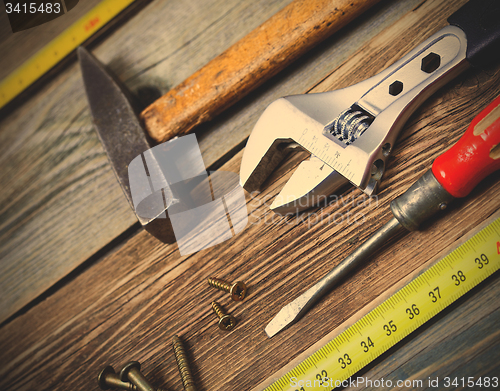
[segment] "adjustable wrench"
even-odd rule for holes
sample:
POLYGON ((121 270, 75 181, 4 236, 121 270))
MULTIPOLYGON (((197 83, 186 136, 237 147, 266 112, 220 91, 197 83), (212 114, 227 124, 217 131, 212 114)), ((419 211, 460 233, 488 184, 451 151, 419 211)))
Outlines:
POLYGON ((385 170, 387 158, 403 125, 420 104, 438 89, 471 66, 483 66, 497 59, 500 52, 500 2, 492 0, 471 0, 447 19, 450 25, 433 35, 397 62, 377 75, 358 84, 339 90, 322 93, 283 97, 269 105, 256 124, 247 144, 243 157, 240 172, 240 184, 249 192, 256 191, 287 154, 287 144, 298 145, 311 153, 311 160, 303 161, 270 207, 276 212, 283 213, 303 210, 314 205, 315 200, 324 199, 348 181, 358 187, 368 195, 374 194, 385 170))
POLYGON ((436 159, 431 168, 403 194, 391 202, 391 210, 394 217, 362 244, 312 287, 281 309, 266 327, 266 334, 271 337, 300 319, 316 302, 358 266, 364 262, 393 235, 400 230, 416 231, 423 222, 444 209, 456 198, 466 197, 480 181, 492 173, 500 169, 500 96, 499 96, 476 116, 465 133, 455 145, 436 159))

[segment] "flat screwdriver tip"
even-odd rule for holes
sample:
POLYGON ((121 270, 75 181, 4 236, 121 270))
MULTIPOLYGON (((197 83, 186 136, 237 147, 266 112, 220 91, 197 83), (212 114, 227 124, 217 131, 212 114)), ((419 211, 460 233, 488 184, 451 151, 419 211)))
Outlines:
POLYGON ((298 301, 302 302, 301 297, 285 306, 281 309, 278 313, 268 324, 265 329, 265 331, 268 337, 271 338, 275 335, 281 331, 285 329, 297 321, 301 316, 304 311, 304 306, 296 303, 298 301))

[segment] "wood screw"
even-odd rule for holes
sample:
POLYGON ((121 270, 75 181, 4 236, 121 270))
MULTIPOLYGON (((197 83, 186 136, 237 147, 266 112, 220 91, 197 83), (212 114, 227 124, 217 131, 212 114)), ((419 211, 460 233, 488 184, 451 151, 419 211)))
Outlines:
POLYGON ((218 317, 219 318, 219 322, 218 324, 220 329, 223 330, 229 331, 229 330, 233 329, 236 324, 236 320, 232 315, 228 315, 224 313, 220 304, 214 301, 213 303, 212 301, 212 308, 214 312, 218 317))
POLYGON ((125 390, 133 391, 137 391, 137 387, 133 384, 126 382, 121 381, 119 377, 115 372, 114 368, 108 365, 99 373, 98 378, 98 384, 101 390, 108 390, 113 388, 117 388, 125 390))
POLYGON ((232 299, 235 301, 240 301, 244 299, 246 295, 247 291, 247 287, 243 282, 239 281, 232 284, 224 280, 216 278, 208 278, 208 284, 213 287, 217 289, 231 294, 232 299))
POLYGON ((174 335, 173 340, 173 347, 175 356, 184 388, 185 391, 196 391, 195 383, 188 363, 187 355, 184 349, 181 339, 176 335, 174 335))

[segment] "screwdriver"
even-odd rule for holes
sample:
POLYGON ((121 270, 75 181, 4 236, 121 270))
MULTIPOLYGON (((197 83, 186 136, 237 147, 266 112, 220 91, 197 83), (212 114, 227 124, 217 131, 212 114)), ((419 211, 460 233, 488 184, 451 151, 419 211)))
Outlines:
POLYGON ((300 319, 318 300, 371 255, 395 233, 405 229, 411 231, 417 230, 420 224, 444 208, 455 199, 467 196, 481 180, 500 168, 500 95, 478 115, 473 120, 464 134, 454 146, 433 161, 432 167, 403 194, 391 202, 390 206, 394 217, 354 251, 317 283, 293 301, 282 308, 266 327, 265 331, 269 339, 300 319))

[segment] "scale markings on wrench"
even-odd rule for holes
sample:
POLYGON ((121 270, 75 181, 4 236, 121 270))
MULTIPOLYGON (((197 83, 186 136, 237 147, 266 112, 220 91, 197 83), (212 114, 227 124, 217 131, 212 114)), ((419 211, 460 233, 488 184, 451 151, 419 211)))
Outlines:
POLYGON ((345 155, 338 150, 338 146, 333 154, 330 151, 330 144, 336 143, 322 135, 310 135, 314 131, 307 128, 305 128, 302 132, 298 142, 301 145, 311 153, 319 158, 333 169, 337 171, 349 180, 354 181, 355 172, 348 169, 353 160, 348 157, 349 161, 342 155, 345 155))

